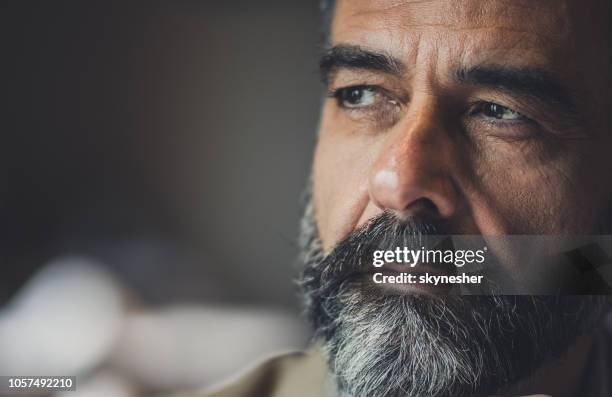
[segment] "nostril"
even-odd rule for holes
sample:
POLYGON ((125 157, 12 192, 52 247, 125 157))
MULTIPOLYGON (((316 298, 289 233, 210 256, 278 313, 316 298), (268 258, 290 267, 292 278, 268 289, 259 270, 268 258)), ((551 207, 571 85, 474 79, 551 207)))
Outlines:
POLYGON ((424 197, 416 200, 410 204, 407 210, 413 214, 418 215, 426 215, 432 217, 440 217, 440 212, 438 206, 429 198, 424 197))

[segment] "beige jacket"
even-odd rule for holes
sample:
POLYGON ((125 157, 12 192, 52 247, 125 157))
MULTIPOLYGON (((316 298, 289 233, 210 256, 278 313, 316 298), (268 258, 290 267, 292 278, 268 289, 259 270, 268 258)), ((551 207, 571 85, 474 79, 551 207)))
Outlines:
POLYGON ((226 384, 201 393, 181 394, 173 397, 330 397, 327 387, 327 365, 322 353, 316 348, 312 348, 306 351, 287 354, 272 358, 259 365, 254 369, 226 384))

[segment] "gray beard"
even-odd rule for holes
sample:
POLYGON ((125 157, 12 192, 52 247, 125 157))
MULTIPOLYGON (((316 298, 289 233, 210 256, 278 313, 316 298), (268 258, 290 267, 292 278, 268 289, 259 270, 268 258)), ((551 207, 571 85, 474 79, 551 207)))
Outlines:
POLYGON ((351 282, 339 282, 333 276, 334 270, 347 265, 342 261, 355 261, 350 250, 339 255, 324 255, 315 225, 313 204, 310 199, 302 222, 301 239, 303 270, 299 280, 304 298, 306 312, 315 329, 315 338, 321 342, 340 396, 474 397, 490 395, 528 376, 536 369, 562 355, 581 335, 594 329, 609 307, 609 298, 605 296, 465 296, 429 297, 414 295, 386 295, 351 282))

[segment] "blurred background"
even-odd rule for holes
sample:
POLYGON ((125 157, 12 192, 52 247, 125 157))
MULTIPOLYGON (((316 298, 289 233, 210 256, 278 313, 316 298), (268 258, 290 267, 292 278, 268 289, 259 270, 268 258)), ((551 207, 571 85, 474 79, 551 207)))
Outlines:
POLYGON ((0 375, 80 375, 81 395, 131 395, 136 390, 153 392, 212 384, 273 352, 304 347, 309 334, 299 315, 299 302, 294 285, 297 229, 302 207, 300 199, 309 171, 316 130, 321 90, 317 73, 320 22, 317 1, 47 1, 3 1, 0 8, 2 47, 2 179, 0 201, 0 375))

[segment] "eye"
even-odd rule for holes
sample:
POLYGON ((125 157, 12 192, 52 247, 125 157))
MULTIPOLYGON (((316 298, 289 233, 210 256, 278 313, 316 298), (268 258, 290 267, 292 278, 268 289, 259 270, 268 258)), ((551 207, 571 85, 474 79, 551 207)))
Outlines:
POLYGON ((335 106, 340 110, 336 115, 346 121, 350 121, 357 124, 362 128, 366 128, 370 131, 382 131, 387 129, 398 121, 399 117, 401 117, 404 101, 399 99, 397 93, 394 93, 379 85, 369 85, 361 84, 331 90, 328 95, 335 102, 335 106))
POLYGON ((520 139, 537 138, 541 129, 539 123, 536 121, 511 108, 492 102, 483 101, 474 103, 465 120, 465 130, 476 135, 481 134, 485 134, 502 138, 520 139))
POLYGON ((507 121, 527 121, 528 119, 520 113, 513 110, 507 107, 491 102, 486 102, 481 104, 477 110, 479 112, 485 117, 498 120, 507 121))
POLYGON ((375 105, 381 93, 374 87, 370 86, 354 86, 352 87, 342 88, 335 91, 333 95, 337 100, 339 105, 342 107, 352 109, 366 108, 375 105))

